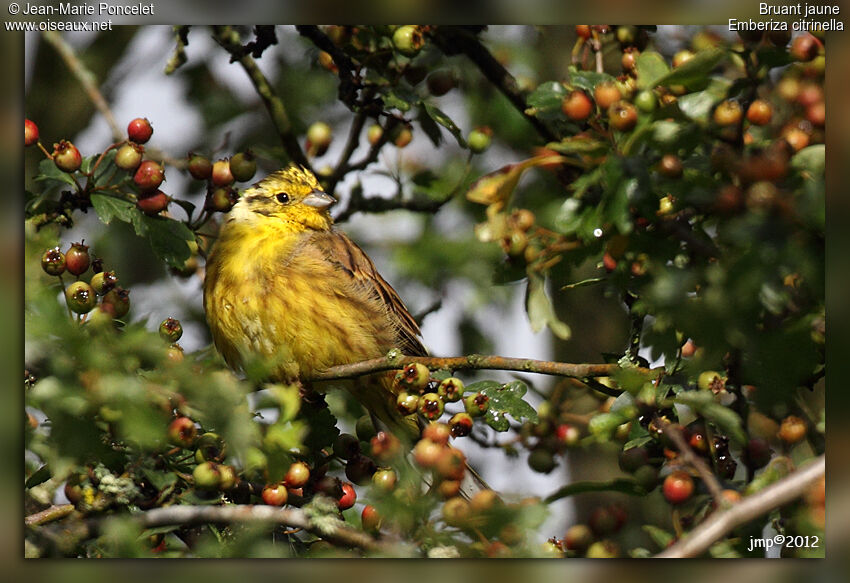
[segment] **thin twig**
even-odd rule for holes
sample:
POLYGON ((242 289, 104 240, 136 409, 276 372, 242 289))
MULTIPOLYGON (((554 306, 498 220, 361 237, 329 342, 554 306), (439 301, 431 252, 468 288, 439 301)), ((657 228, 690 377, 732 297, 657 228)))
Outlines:
POLYGON ((825 456, 821 455, 812 462, 753 495, 745 498, 728 509, 715 512, 705 521, 673 545, 655 556, 658 558, 683 558, 700 556, 709 549, 711 545, 738 527, 799 498, 825 474, 825 456))
POLYGON ((57 31, 43 32, 43 38, 55 49, 70 71, 78 81, 92 103, 105 118, 111 130, 115 141, 120 141, 126 138, 115 118, 104 97, 97 86, 94 75, 80 60, 73 49, 57 31))
POLYGON ((233 28, 229 26, 213 26, 215 40, 231 55, 231 60, 239 63, 245 71, 263 102, 276 129, 285 151, 292 161, 312 171, 311 166, 298 142, 286 109, 281 98, 276 92, 252 56, 243 49, 239 33, 233 28))
POLYGON ((723 495, 723 489, 716 477, 704 460, 694 453, 692 449, 685 440, 678 428, 668 421, 667 421, 655 415, 654 420, 664 433, 675 445, 682 459, 696 470, 712 495, 719 507, 726 505, 723 495))
POLYGON ((75 508, 72 504, 66 504, 62 505, 55 505, 36 513, 25 517, 25 526, 38 526, 57 520, 64 518, 74 512, 75 508))
MULTIPOLYGON (((500 370, 537 373, 568 377, 579 379, 613 375, 620 367, 616 364, 576 364, 496 356, 473 355, 454 357, 438 357, 406 356, 398 352, 383 357, 350 364, 335 366, 301 380, 307 382, 322 381, 357 377, 373 373, 398 369, 409 363, 420 363, 432 370, 500 370)), ((662 372, 662 368, 654 370, 641 367, 634 368, 649 375, 662 372)))

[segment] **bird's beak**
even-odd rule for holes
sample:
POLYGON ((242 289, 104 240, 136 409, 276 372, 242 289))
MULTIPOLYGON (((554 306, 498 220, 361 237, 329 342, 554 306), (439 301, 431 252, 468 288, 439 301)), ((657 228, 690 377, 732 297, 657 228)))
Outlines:
POLYGON ((336 202, 336 199, 332 196, 320 190, 314 190, 307 195, 301 202, 306 205, 320 209, 323 209, 331 205, 336 202))

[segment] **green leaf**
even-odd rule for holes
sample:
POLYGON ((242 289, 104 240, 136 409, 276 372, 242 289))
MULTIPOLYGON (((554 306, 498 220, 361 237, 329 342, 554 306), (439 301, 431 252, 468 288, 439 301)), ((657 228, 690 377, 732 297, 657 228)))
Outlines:
POLYGON ((191 255, 190 241, 194 241, 194 234, 184 223, 164 217, 151 217, 143 215, 144 225, 154 252, 170 266, 175 267, 182 267, 191 255))
POLYGON ((552 81, 542 83, 528 96, 527 101, 528 107, 535 109, 534 114, 555 110, 560 111, 561 103, 567 94, 567 89, 559 82, 552 81))
POLYGON ((726 98, 732 83, 728 79, 714 78, 704 90, 679 97, 677 103, 682 113, 692 120, 702 123, 707 123, 710 114, 714 106, 721 101, 726 98))
POLYGON ((106 153, 92 176, 93 184, 98 187, 108 184, 113 175, 113 173, 117 168, 114 162, 117 152, 117 150, 113 149, 106 153))
POLYGON ((663 86, 684 85, 689 88, 704 84, 715 67, 728 57, 728 52, 724 49, 718 47, 697 52, 695 56, 657 80, 655 84, 663 86))
POLYGON ((409 99, 409 96, 405 95, 404 98, 398 95, 396 91, 389 91, 384 97, 385 106, 390 109, 397 109, 402 112, 406 112, 410 110, 412 101, 416 99, 409 99))
MULTIPOLYGON (((537 423, 539 419, 537 413, 533 407, 522 398, 527 393, 527 386, 522 381, 516 380, 503 385, 490 381, 484 381, 490 383, 483 388, 476 389, 489 398, 489 407, 484 420, 492 427, 498 431, 505 431, 510 427, 505 415, 509 415, 517 421, 522 422, 525 418, 533 423, 537 423)), ((467 390, 479 384, 476 383, 467 388, 467 390)))
POLYGON ((450 131, 461 147, 466 148, 467 146, 460 129, 451 118, 438 108, 430 103, 423 102, 423 106, 426 113, 436 122, 450 131))
POLYGON ((612 82, 616 81, 615 77, 603 72, 589 71, 583 71, 575 70, 571 67, 569 78, 570 84, 574 87, 583 89, 587 91, 592 92, 598 84, 605 82, 612 82))
POLYGON ((560 142, 549 142, 546 147, 563 154, 573 154, 602 155, 609 149, 609 145, 601 141, 590 138, 586 136, 573 136, 562 139, 560 142))
POLYGON ((793 156, 790 163, 792 167, 798 170, 806 171, 812 174, 822 176, 825 170, 825 144, 816 144, 802 149, 793 156))
POLYGON ((90 198, 95 211, 98 216, 103 223, 108 225, 114 218, 134 225, 141 224, 141 213, 134 203, 124 199, 108 195, 98 194, 92 194, 90 198))
POLYGON ((654 88, 657 84, 659 80, 663 78, 669 73, 670 69, 667 63, 659 53, 652 51, 645 51, 639 55, 636 62, 637 78, 638 89, 654 88))
POLYGON ((440 145, 443 140, 442 134, 438 125, 430 115, 428 115, 424 107, 419 109, 417 117, 419 124, 422 129, 431 141, 435 147, 440 145))
POLYGON ((571 332, 569 326, 557 317, 550 300, 546 293, 544 280, 536 275, 529 278, 526 303, 529 320, 533 331, 538 332, 546 326, 558 337, 564 340, 569 339, 571 332))
POLYGON ((642 530, 647 533, 659 549, 664 549, 669 546, 670 542, 674 540, 675 536, 667 531, 656 526, 647 524, 642 526, 642 530))
POLYGON ((746 442, 747 438, 742 426, 741 418, 732 410, 716 402, 713 394, 709 391, 682 391, 672 400, 676 403, 688 406, 695 412, 714 424, 724 433, 740 445, 746 442))
POLYGON ((46 464, 43 465, 37 470, 26 480, 25 485, 26 488, 31 488, 36 486, 46 481, 51 478, 51 471, 49 466, 46 464))
POLYGON ((545 503, 550 503, 569 496, 590 492, 618 492, 629 495, 636 496, 645 496, 647 492, 636 480, 629 478, 618 478, 613 480, 603 481, 588 481, 576 482, 563 486, 548 496, 544 500, 545 503))
POLYGON ((53 161, 52 159, 43 159, 38 166, 38 173, 35 178, 35 181, 42 182, 52 182, 62 184, 67 184, 76 187, 76 184, 71 174, 65 172, 59 169, 53 161))

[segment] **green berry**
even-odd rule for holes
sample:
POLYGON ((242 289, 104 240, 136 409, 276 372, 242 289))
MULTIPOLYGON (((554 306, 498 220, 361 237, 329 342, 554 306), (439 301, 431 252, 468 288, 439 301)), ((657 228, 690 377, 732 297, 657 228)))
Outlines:
POLYGON ((54 145, 54 149, 52 157, 56 166, 61 170, 68 173, 72 173, 76 171, 81 167, 82 159, 80 152, 71 142, 64 140, 60 140, 60 142, 54 145))
POLYGON ((197 462, 210 461, 221 462, 226 456, 226 444, 218 434, 212 432, 208 432, 200 435, 195 443, 196 451, 195 457, 197 462))
POLYGON ((464 403, 466 411, 470 416, 475 417, 483 415, 489 409, 489 397, 480 392, 468 396, 464 399, 464 403))
POLYGON ((440 382, 437 392, 444 402, 451 403, 459 401, 462 397, 464 386, 463 381, 455 377, 450 377, 440 382))
POLYGON ((197 180, 205 180, 209 179, 212 173, 212 164, 210 160, 203 156, 191 153, 189 155, 188 168, 190 175, 197 180))
POLYGON ((66 270, 66 264, 65 255, 59 250, 59 246, 48 250, 43 255, 41 261, 41 265, 43 269, 48 275, 55 276, 61 275, 66 270))
POLYGON ((543 473, 550 473, 556 466, 556 462, 552 453, 552 452, 546 449, 539 448, 532 451, 528 458, 528 464, 530 468, 536 472, 543 473))
POLYGON ((638 109, 646 113, 650 113, 655 110, 657 104, 657 100, 654 93, 650 90, 647 89, 640 92, 637 95, 634 102, 638 109))
POLYGON ((94 274, 90 280, 90 284, 96 293, 101 296, 105 295, 109 291, 114 288, 117 283, 118 279, 114 271, 101 271, 94 274))
POLYGON ((427 393, 419 398, 419 412, 426 418, 430 420, 438 419, 444 413, 444 405, 438 394, 434 393, 427 393))
POLYGON ((70 284, 65 290, 66 301, 69 308, 74 312, 80 314, 86 313, 90 311, 95 307, 96 301, 96 294, 89 284, 81 281, 77 281, 70 284))
POLYGON ((413 363, 406 365, 402 371, 402 377, 401 379, 402 385, 417 390, 424 389, 430 378, 430 371, 426 366, 419 363, 413 363))
POLYGON ((115 164, 120 168, 127 171, 135 171, 141 165, 144 147, 133 142, 129 142, 121 146, 118 150, 115 157, 115 164))
POLYGON ((176 342, 182 337, 183 331, 181 323, 175 318, 170 317, 161 322, 159 329, 159 334, 167 342, 172 343, 176 342))
POLYGON ((193 471, 194 484, 196 488, 203 490, 216 490, 220 487, 222 477, 217 464, 213 462, 204 462, 197 465, 193 471))
POLYGON ((491 144, 491 136, 488 128, 483 128, 472 130, 466 140, 470 150, 474 153, 481 153, 487 150, 491 144))
POLYGON ((355 433, 360 441, 370 441, 376 434, 376 430, 371 418, 369 415, 363 415, 356 421, 355 433))
POLYGON ((326 122, 318 121, 311 124, 307 131, 306 148, 308 155, 313 156, 321 156, 326 152, 332 141, 333 137, 332 129, 326 122))
POLYGON ((223 186, 213 190, 207 194, 205 205, 205 209, 215 212, 228 212, 234 206, 238 199, 236 191, 231 186, 223 186))
POLYGON ((395 30, 392 38, 393 44, 399 52, 408 57, 413 57, 421 50, 424 45, 425 41, 423 34, 418 26, 410 25, 404 25, 395 30))
POLYGON ((372 476, 372 484, 379 492, 388 493, 394 490, 397 483, 397 475, 392 469, 382 469, 375 472, 372 476))
POLYGON ((417 410, 419 401, 419 396, 405 392, 401 392, 397 397, 397 408, 400 413, 405 416, 414 414, 417 410))
POLYGON ((257 164, 253 153, 249 150, 238 153, 231 157, 229 162, 232 175, 236 181, 245 182, 253 178, 257 169, 257 164))

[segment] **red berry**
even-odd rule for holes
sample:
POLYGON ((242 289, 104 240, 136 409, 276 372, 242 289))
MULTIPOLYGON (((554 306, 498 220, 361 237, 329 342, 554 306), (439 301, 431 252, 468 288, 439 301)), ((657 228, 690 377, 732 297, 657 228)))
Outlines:
POLYGON ((181 416, 174 419, 168 426, 167 435, 170 443, 185 448, 191 447, 197 436, 197 428, 193 420, 185 416, 181 416))
POLYGON ((115 164, 120 168, 127 171, 133 171, 137 169, 142 160, 142 155, 144 151, 144 147, 133 142, 129 142, 120 147, 117 152, 115 158, 115 164))
POLYGON ((752 124, 761 126, 766 125, 771 121, 773 113, 773 108, 767 101, 760 99, 756 99, 749 106, 746 114, 747 120, 752 124))
POLYGON ((807 62, 812 60, 817 56, 819 49, 819 42, 811 34, 805 33, 793 39, 789 52, 791 57, 796 61, 807 62))
POLYGON ((822 100, 811 105, 806 108, 806 118, 812 125, 823 127, 825 124, 825 104, 822 100))
POLYGON ((85 272, 89 267, 91 262, 91 258, 88 251, 89 247, 81 243, 73 243, 65 254, 65 266, 68 272, 74 275, 79 275, 85 272))
POLYGON ((348 482, 345 482, 341 484, 343 495, 337 500, 337 505, 340 510, 346 510, 354 506, 357 498, 356 492, 352 484, 348 482))
POLYGON ((137 201, 138 208, 148 215, 155 215, 166 209, 170 201, 170 197, 158 189, 156 192, 145 196, 140 196, 137 201))
POLYGON ((580 438, 581 434, 580 430, 573 425, 567 424, 559 424, 556 428, 555 434, 558 441, 568 446, 573 446, 577 444, 580 438))
POLYGON ((799 151, 809 145, 810 139, 809 135, 801 129, 793 127, 783 133, 784 138, 791 146, 795 151, 799 151))
POLYGON ((363 509, 361 515, 361 522, 363 530, 367 532, 374 533, 378 532, 381 525, 382 519, 376 508, 370 505, 366 505, 363 509))
POLYGON ((588 526, 584 524, 577 524, 570 527, 564 536, 563 543, 567 550, 575 551, 580 553, 587 549, 593 541, 593 534, 588 526))
POLYGON ((235 180, 230 167, 229 160, 225 159, 220 159, 213 164, 211 176, 212 182, 215 186, 222 187, 231 185, 235 180))
POLYGON ((790 415, 782 420, 778 434, 780 439, 787 444, 793 444, 802 440, 805 436, 807 431, 807 427, 804 420, 794 415, 790 415))
POLYGON ((66 270, 66 264, 65 255, 59 250, 59 246, 48 250, 43 255, 41 261, 42 268, 48 275, 55 276, 61 275, 66 270))
POLYGON ((139 144, 144 144, 149 140, 153 132, 153 129, 149 121, 145 118, 134 118, 128 125, 127 132, 130 140, 139 144))
POLYGON ((381 430, 370 441, 372 455, 381 463, 389 463, 395 460, 402 452, 402 445, 400 440, 394 435, 381 430))
POLYGON ((39 131, 37 125, 29 119, 25 119, 25 146, 27 147, 33 145, 37 143, 39 138, 39 131))
POLYGON ((586 39, 590 38, 591 34, 591 29, 589 25, 576 25, 575 30, 576 34, 579 38, 586 39))
POLYGON ((616 268, 617 264, 617 260, 609 253, 605 252, 602 259, 603 266, 608 273, 613 272, 616 268))
POLYGON ((624 101, 619 101, 608 108, 609 125, 616 130, 621 131, 627 131, 633 128, 637 122, 637 110, 631 103, 624 101))
POLYGON ((266 505, 277 506, 282 506, 286 504, 288 499, 288 492, 286 486, 281 482, 274 484, 266 485, 263 489, 261 495, 262 500, 266 505))
POLYGON ((284 478, 284 482, 288 488, 298 488, 304 486, 308 481, 310 477, 310 470, 308 465, 302 462, 296 462, 291 464, 284 478))
POLYGON ((162 166, 158 163, 152 160, 145 160, 139 166, 134 176, 134 183, 141 192, 150 192, 158 189, 164 179, 164 171, 162 166))
POLYGON ((80 152, 71 142, 64 140, 60 140, 59 144, 54 144, 53 159, 56 166, 61 170, 65 172, 72 173, 79 169, 82 162, 82 158, 80 152))
POLYGON ((621 58, 621 65, 623 70, 628 73, 634 71, 636 68, 636 60, 640 53, 635 47, 629 47, 625 49, 621 58))
POLYGON ((107 311, 115 318, 120 318, 127 314, 130 308, 129 291, 117 286, 103 296, 102 304, 103 308, 107 311))
POLYGON ((190 175, 197 180, 206 180, 211 176, 212 170, 212 164, 209 159, 203 156, 191 153, 189 155, 188 168, 190 175))
POLYGON ((422 439, 429 440, 439 445, 446 445, 448 442, 451 435, 450 427, 444 423, 432 422, 425 426, 421 434, 422 439))
POLYGON ((692 496, 694 489, 694 482, 690 475, 682 471, 675 471, 665 478, 663 485, 663 495, 668 502, 675 505, 680 504, 686 501, 692 496))
POLYGON ((566 116, 575 121, 580 121, 586 119, 592 111, 593 107, 593 103, 584 91, 578 89, 573 91, 562 101, 561 106, 562 111, 566 116))
POLYGON ((67 304, 71 311, 80 314, 86 313, 92 310, 96 303, 96 294, 89 284, 81 281, 75 281, 68 286, 65 290, 65 295, 67 304))
POLYGON ((614 103, 622 99, 622 95, 614 82, 604 82, 597 85, 594 90, 594 99, 599 107, 604 110, 614 103))

